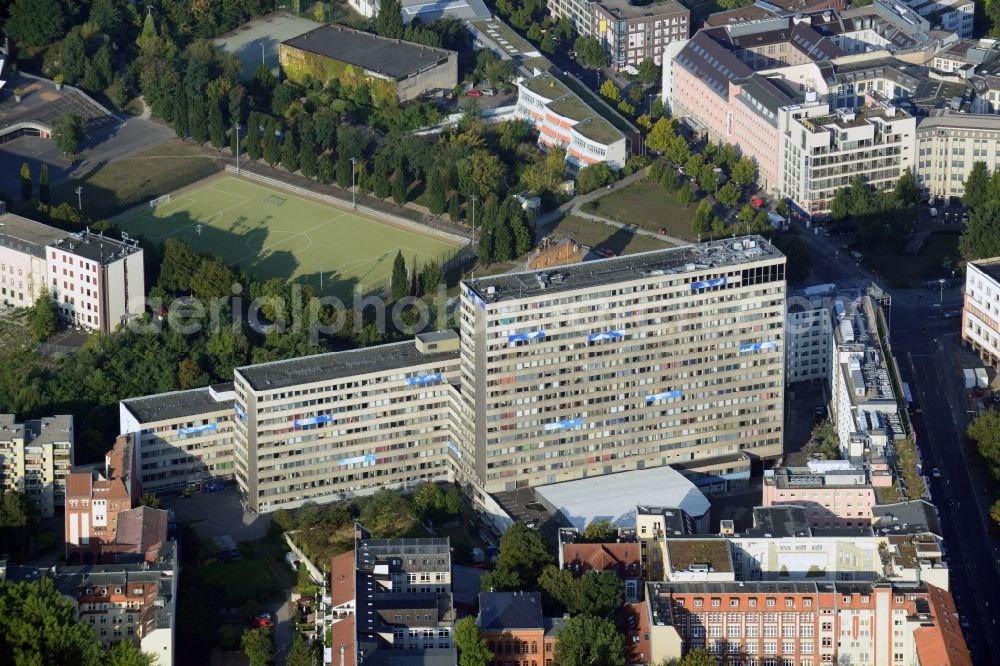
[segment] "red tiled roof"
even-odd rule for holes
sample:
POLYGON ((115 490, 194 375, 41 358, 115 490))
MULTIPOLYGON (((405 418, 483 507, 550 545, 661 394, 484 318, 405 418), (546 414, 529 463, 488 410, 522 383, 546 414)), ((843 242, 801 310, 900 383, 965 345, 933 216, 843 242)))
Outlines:
POLYGON ((972 661, 959 622, 957 611, 951 594, 933 585, 927 584, 928 600, 935 621, 933 626, 924 626, 913 631, 919 663, 923 666, 972 666, 972 661))
POLYGON ((601 571, 607 570, 617 572, 621 577, 631 573, 636 576, 639 570, 640 562, 640 546, 636 543, 615 543, 584 543, 564 544, 563 549, 563 560, 566 564, 566 568, 579 575, 590 569, 601 571), (633 565, 630 573, 629 565, 633 565))
POLYGON ((92 476, 90 472, 79 472, 75 473, 70 473, 67 478, 67 488, 66 493, 67 497, 85 497, 89 498, 91 495, 91 490, 92 476))
POLYGON ((355 599, 355 551, 350 550, 333 558, 331 562, 331 599, 334 607, 342 605, 355 599))
POLYGON ((355 645, 356 635, 356 628, 355 617, 352 615, 333 624, 331 630, 331 639, 332 663, 337 666, 341 666, 340 655, 341 646, 343 648, 343 659, 342 666, 356 666, 356 649, 355 645))

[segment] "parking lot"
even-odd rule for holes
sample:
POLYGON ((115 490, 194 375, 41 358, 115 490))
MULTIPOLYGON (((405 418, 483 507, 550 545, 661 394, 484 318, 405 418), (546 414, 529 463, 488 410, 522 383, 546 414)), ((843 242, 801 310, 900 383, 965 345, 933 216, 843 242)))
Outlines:
POLYGON ((230 535, 236 542, 256 540, 264 536, 268 529, 270 522, 269 514, 258 515, 244 514, 241 507, 240 498, 234 486, 230 485, 221 491, 209 493, 201 492, 195 493, 188 498, 177 496, 164 497, 161 501, 163 509, 173 509, 175 520, 179 523, 187 523, 194 529, 199 538, 206 539, 221 535, 230 535))

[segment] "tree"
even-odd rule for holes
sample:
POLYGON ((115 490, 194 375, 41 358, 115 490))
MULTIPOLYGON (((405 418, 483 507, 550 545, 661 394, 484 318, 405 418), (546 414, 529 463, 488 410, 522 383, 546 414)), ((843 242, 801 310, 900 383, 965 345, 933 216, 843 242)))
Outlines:
POLYGON ((216 256, 202 260, 190 279, 190 288, 193 294, 199 298, 204 300, 227 297, 231 294, 232 285, 235 281, 235 276, 232 271, 223 261, 220 257, 216 256))
POLYGON ((392 279, 390 284, 390 288, 392 295, 392 300, 397 301, 409 293, 410 283, 406 271, 406 260, 404 259, 402 250, 396 250, 396 257, 392 263, 392 279))
POLYGON ((156 666, 158 660, 155 654, 143 652, 133 641, 126 639, 113 644, 111 647, 108 655, 107 666, 156 666))
POLYGON ((226 133, 220 100, 213 98, 208 98, 209 114, 209 138, 212 146, 218 150, 222 149, 226 144, 226 133))
POLYGON ((668 144, 665 152, 665 156, 673 165, 683 165, 687 162, 691 155, 690 146, 686 138, 680 135, 674 135, 668 144))
POLYGON ((70 30, 59 48, 59 70, 66 82, 75 83, 82 78, 87 61, 86 44, 82 29, 78 26, 70 30))
POLYGON ((726 206, 731 207, 736 205, 741 195, 741 191, 734 181, 729 181, 719 189, 716 195, 716 198, 718 202, 726 206))
POLYGON ((585 572, 583 576, 579 578, 577 583, 578 591, 576 608, 570 609, 571 613, 578 614, 585 614, 610 618, 614 612, 622 605, 624 598, 624 583, 614 572, 589 570, 585 572))
POLYGON ((367 498, 361 509, 359 521, 378 538, 393 538, 400 537, 412 528, 416 522, 411 505, 404 497, 383 487, 367 498))
POLYGON ((894 188, 894 194, 897 200, 907 206, 911 206, 915 207, 919 202, 920 198, 920 189, 917 184, 913 174, 912 169, 908 167, 900 177, 897 182, 894 188))
POLYGON ((752 184, 755 180, 756 176, 756 169, 753 161, 749 158, 744 156, 733 166, 731 174, 732 181, 742 188, 752 184))
POLYGON ((460 222, 462 218, 462 212, 461 195, 455 190, 449 200, 448 213, 450 222, 456 223, 460 222))
POLYGON ((384 154, 380 153, 375 156, 374 169, 371 182, 373 194, 379 199, 383 199, 390 194, 392 185, 390 181, 389 173, 390 169, 388 159, 384 154))
POLYGON ((160 499, 154 494, 146 490, 142 495, 140 499, 140 505, 156 509, 160 509, 161 505, 160 499))
POLYGON ((555 192, 566 178, 566 171, 565 160, 566 154, 565 149, 551 146, 543 159, 532 164, 522 173, 521 180, 524 186, 537 193, 555 192))
POLYGON ((70 113, 60 117, 55 121, 53 129, 52 136, 58 147, 64 155, 74 155, 77 151, 80 143, 85 139, 84 124, 83 118, 78 113, 70 113))
POLYGON ((971 210, 969 220, 964 229, 959 241, 959 248, 963 258, 967 260, 972 260, 996 256, 1000 255, 1000 201, 991 201, 971 210))
POLYGON ((605 79, 600 88, 600 95, 612 102, 617 103, 622 100, 619 89, 612 79, 605 79))
POLYGON ((105 662, 103 650, 95 639, 94 630, 89 624, 77 621, 74 604, 61 595, 49 577, 45 576, 30 583, 12 583, 0 581, 0 606, 4 611, 0 616, 0 654, 6 655, 4 661, 10 664, 68 666, 101 666, 105 662))
POLYGON ((578 615, 567 620, 559 634, 555 648, 556 662, 561 666, 625 666, 624 640, 613 623, 605 618, 588 615, 578 615))
MULTIPOLYGON (((262 151, 264 160, 269 166, 273 167, 280 161, 280 145, 278 137, 278 129, 276 121, 272 118, 266 118, 264 125, 264 133, 262 143, 262 151)), ((194 136, 192 131, 192 137, 194 136)))
POLYGON ((1000 479, 1000 412, 993 409, 987 409, 977 415, 967 427, 966 434, 969 440, 976 445, 977 451, 983 459, 995 479, 1000 479))
POLYGON ((705 158, 702 154, 696 153, 691 153, 684 164, 684 171, 690 178, 697 179, 705 163, 705 158))
POLYGON ((177 380, 178 386, 183 390, 194 388, 206 385, 209 381, 208 375, 204 373, 196 360, 190 356, 180 361, 178 365, 177 380))
POLYGON ((398 205, 402 205, 406 202, 408 193, 408 187, 404 176, 401 169, 396 171, 391 180, 391 192, 393 201, 398 205))
POLYGON ((136 42, 142 51, 155 40, 158 36, 152 12, 148 12, 143 21, 143 25, 140 34, 137 38, 136 42))
POLYGON ((282 147, 281 163, 289 173, 293 173, 299 169, 299 156, 300 154, 294 131, 290 129, 286 132, 282 147))
POLYGON ((686 180, 681 186, 676 195, 678 202, 682 204, 686 208, 696 200, 695 192, 689 181, 686 180))
POLYGON ((836 191, 830 205, 831 207, 831 218, 836 221, 841 221, 845 219, 849 216, 851 206, 847 188, 841 188, 836 191))
POLYGON ((711 231, 711 221, 712 217, 711 206, 704 198, 699 204, 696 210, 692 224, 692 233, 700 238, 707 237, 711 231))
MULTIPOLYGON (((523 589, 524 585, 517 573, 508 569, 503 569, 499 567, 491 571, 487 571, 481 578, 481 590, 493 592, 508 591, 515 591, 523 589)), ((481 254, 480 260, 485 262, 481 254)))
POLYGON ((381 36, 393 39, 400 39, 404 36, 405 26, 402 16, 402 8, 400 0, 384 0, 380 3, 375 22, 375 28, 377 33, 381 36))
POLYGON ((578 606, 579 589, 578 584, 571 571, 550 564, 542 572, 538 580, 538 585, 546 597, 548 606, 554 603, 570 612, 578 606))
POLYGON ((612 541, 617 535, 618 531, 614 524, 607 520, 597 520, 589 523, 584 530, 582 537, 585 542, 594 543, 604 543, 612 541))
POLYGON ((540 48, 543 52, 548 53, 554 53, 556 46, 556 44, 552 36, 552 32, 551 29, 545 33, 542 39, 540 44, 540 48))
POLYGON ((174 293, 181 293, 190 291, 191 277, 201 260, 191 247, 182 240, 170 237, 165 241, 163 258, 161 266, 158 284, 161 288, 174 293))
POLYGON ((577 59, 583 66, 592 69, 598 69, 605 66, 607 62, 607 56, 603 46, 597 38, 580 36, 574 41, 574 49, 577 53, 577 59))
POLYGON ((9 17, 4 25, 4 29, 8 35, 25 46, 33 47, 48 45, 63 35, 65 20, 62 4, 57 0, 15 0, 9 9, 9 17))
POLYGON ((258 112, 254 111, 249 114, 247 126, 247 131, 244 144, 244 148, 249 159, 253 161, 260 159, 262 152, 260 129, 262 122, 261 116, 258 112))
POLYGON ((616 176, 605 162, 598 162, 582 168, 578 171, 576 181, 577 189, 580 194, 586 194, 599 188, 610 184, 614 182, 616 176))
POLYGON ((674 128, 673 123, 665 118, 659 118, 653 126, 646 139, 646 146, 651 149, 659 152, 664 153, 668 150, 676 134, 674 128))
POLYGON ((412 500, 413 508, 421 518, 436 518, 438 514, 444 510, 445 500, 445 494, 438 484, 431 482, 426 482, 419 487, 413 495, 412 500))
POLYGON ((661 77, 661 68, 650 58, 645 58, 640 64, 638 68, 638 77, 640 81, 647 85, 651 85, 657 83, 661 77))
POLYGON ((26 201, 31 199, 33 194, 33 187, 30 167, 28 163, 24 162, 20 170, 20 192, 22 199, 26 201))
MULTIPOLYGON (((307 641, 298 636, 294 636, 288 653, 286 666, 314 666, 317 660, 315 650, 309 645, 307 641)), ((322 3, 318 3, 317 6, 322 7, 322 3)))
POLYGON ((191 140, 202 145, 208 138, 209 134, 208 120, 206 106, 206 101, 202 95, 198 93, 193 93, 188 95, 188 126, 191 140))
POLYGON ((40 202, 44 204, 50 204, 49 173, 47 164, 43 163, 40 168, 39 185, 39 190, 38 194, 40 202))
POLYGON ((427 180, 427 189, 428 207, 431 213, 435 215, 440 215, 446 210, 447 204, 446 200, 444 179, 439 169, 432 169, 428 175, 427 180))
POLYGON ((459 666, 490 666, 493 656, 473 616, 467 616, 455 623, 454 630, 454 642, 458 652, 459 666))
POLYGON ((36 341, 43 341, 55 333, 58 325, 58 315, 56 305, 51 298, 47 288, 43 287, 41 292, 28 314, 28 319, 33 337, 36 341))
POLYGON ((335 178, 335 166, 329 154, 323 153, 317 161, 317 173, 319 181, 325 184, 329 184, 333 182, 335 178))
POLYGON ((990 515, 993 521, 1000 527, 1000 500, 997 500, 992 506, 990 510, 990 515))
POLYGON ((712 164, 704 164, 698 174, 698 185, 704 192, 712 193, 716 192, 719 182, 719 176, 712 164))
POLYGON ((676 662, 676 666, 717 666, 717 662, 715 658, 708 654, 706 650, 698 648, 690 651, 676 662))
POLYGON ((538 534, 521 522, 516 522, 505 533, 500 542, 497 568, 511 571, 516 573, 527 588, 534 587, 538 578, 545 566, 551 563, 552 559, 538 534))
POLYGON ((964 183, 964 194, 962 198, 963 204, 973 211, 986 204, 989 200, 989 176, 986 164, 981 161, 976 161, 964 183))
POLYGON ((275 658, 275 652, 270 630, 267 626, 245 630, 241 639, 241 645, 244 652, 248 659, 251 666, 266 666, 275 658))

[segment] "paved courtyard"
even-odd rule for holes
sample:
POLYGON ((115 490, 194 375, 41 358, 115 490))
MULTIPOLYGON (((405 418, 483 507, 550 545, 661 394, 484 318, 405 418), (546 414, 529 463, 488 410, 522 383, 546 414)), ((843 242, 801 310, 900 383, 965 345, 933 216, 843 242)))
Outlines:
POLYGON ((282 42, 303 34, 323 25, 281 10, 255 19, 214 40, 215 44, 227 53, 234 53, 243 64, 242 75, 244 80, 249 80, 263 61, 275 73, 278 69, 278 45, 282 42))
POLYGON ((270 522, 270 516, 266 514, 258 516, 243 513, 239 496, 234 486, 227 486, 223 491, 211 493, 198 492, 186 499, 180 496, 174 496, 161 498, 163 508, 174 510, 176 522, 189 524, 195 531, 199 538, 210 538, 223 535, 230 535, 236 542, 256 540, 266 535, 270 522))

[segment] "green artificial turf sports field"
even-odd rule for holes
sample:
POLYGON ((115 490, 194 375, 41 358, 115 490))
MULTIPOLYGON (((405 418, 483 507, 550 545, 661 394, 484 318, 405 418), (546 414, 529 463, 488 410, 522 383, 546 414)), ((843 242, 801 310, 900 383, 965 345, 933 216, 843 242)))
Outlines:
POLYGON ((185 240, 198 252, 216 254, 229 264, 242 266, 261 280, 277 277, 308 282, 319 289, 321 271, 323 276, 323 293, 347 298, 358 283, 364 292, 389 280, 397 250, 402 252, 408 268, 434 261, 442 262, 458 250, 458 245, 443 238, 372 218, 346 208, 337 207, 230 175, 222 175, 202 181, 171 195, 168 201, 125 215, 113 222, 125 232, 158 240, 174 237, 185 240))

